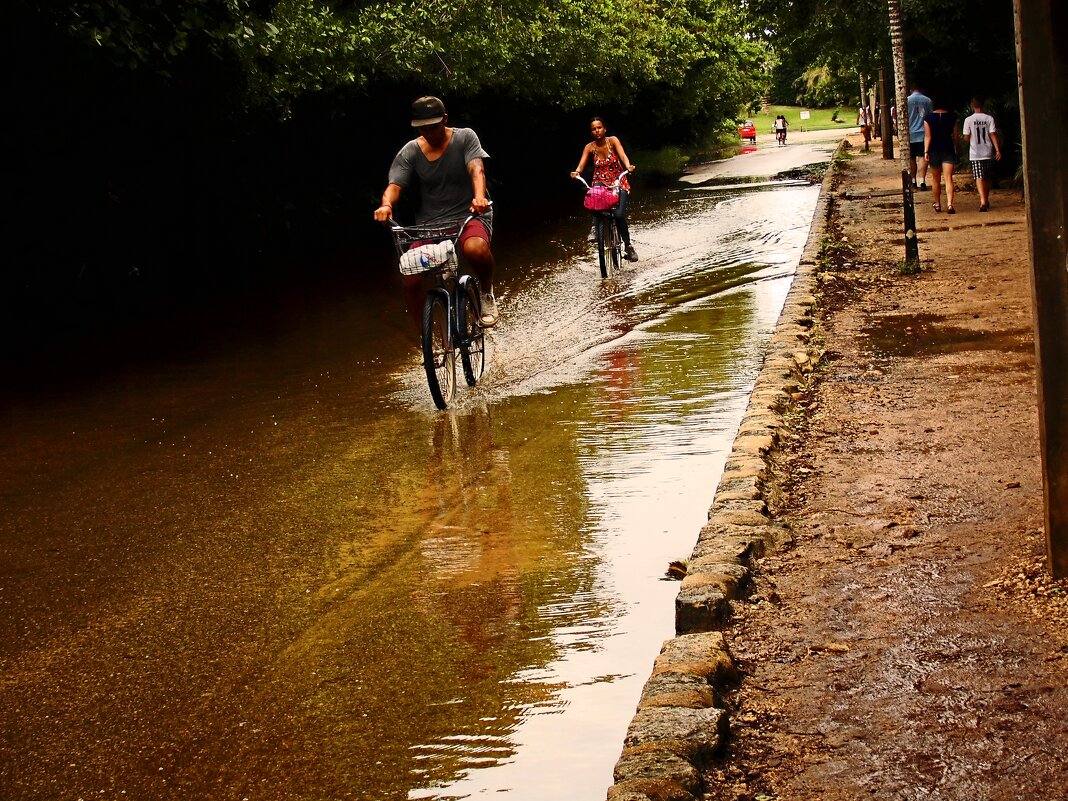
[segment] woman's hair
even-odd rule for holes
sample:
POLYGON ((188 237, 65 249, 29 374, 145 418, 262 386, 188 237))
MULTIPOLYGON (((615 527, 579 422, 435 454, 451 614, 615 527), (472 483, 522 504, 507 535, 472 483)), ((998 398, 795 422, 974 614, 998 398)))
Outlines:
POLYGON ((606 124, 603 118, 599 116, 594 116, 589 119, 589 124, 596 122, 600 122, 606 126, 606 124))

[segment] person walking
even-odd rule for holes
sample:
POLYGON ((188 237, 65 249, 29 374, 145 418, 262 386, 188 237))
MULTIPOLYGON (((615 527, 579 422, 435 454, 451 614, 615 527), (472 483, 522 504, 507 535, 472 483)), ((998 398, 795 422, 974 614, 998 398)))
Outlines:
POLYGON ((989 210, 990 181, 993 170, 993 160, 1001 160, 1002 154, 994 118, 984 111, 984 99, 980 96, 975 96, 971 102, 972 114, 965 119, 963 129, 964 139, 969 145, 969 156, 973 176, 980 199, 979 212, 985 212, 989 210))
POLYGON ((630 161, 618 137, 608 135, 604 121, 599 117, 593 117, 590 123, 590 130, 593 140, 584 147, 577 168, 570 173, 573 178, 579 176, 585 168, 589 159, 593 159, 594 170, 591 183, 610 187, 619 179, 619 201, 612 211, 621 238, 625 247, 625 258, 629 261, 637 261, 638 257, 631 243, 629 228, 626 217, 626 207, 630 189, 628 174, 637 168, 630 161))
POLYGON ((923 119, 934 110, 930 98, 923 94, 919 88, 913 88, 907 99, 910 147, 909 172, 914 188, 925 192, 928 188, 926 182, 927 163, 923 159, 925 132, 923 119))
MULTIPOLYGON (((495 262, 490 245, 492 234, 491 202, 487 191, 483 159, 489 157, 472 128, 448 127, 448 115, 442 100, 433 96, 423 96, 413 101, 411 126, 420 134, 404 145, 394 158, 388 174, 388 184, 373 215, 375 220, 384 223, 392 219, 393 208, 406 188, 419 186, 419 201, 415 217, 415 225, 430 228, 459 226, 469 214, 479 215, 465 226, 457 244, 476 273, 482 293, 482 325, 487 328, 497 323, 498 315, 493 289, 495 262)), ((417 275, 402 278, 408 310, 418 320, 422 310, 423 276, 417 275)))
POLYGON ((864 139, 864 149, 867 153, 870 149, 871 131, 870 110, 867 106, 861 105, 858 109, 857 124, 860 128, 864 139))
POLYGON ((953 175, 957 159, 958 131, 955 114, 945 109, 941 103, 933 102, 934 110, 924 117, 924 158, 931 172, 934 197, 933 207, 936 212, 941 212, 941 183, 944 176, 945 181, 947 202, 947 213, 955 214, 954 200, 955 190, 953 175))

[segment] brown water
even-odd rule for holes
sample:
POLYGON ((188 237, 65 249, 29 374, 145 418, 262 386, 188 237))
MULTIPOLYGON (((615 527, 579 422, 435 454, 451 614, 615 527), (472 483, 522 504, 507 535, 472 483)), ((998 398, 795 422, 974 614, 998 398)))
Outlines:
POLYGON ((753 190, 649 192, 636 196, 631 217, 641 261, 610 283, 600 281, 581 217, 521 235, 500 221, 500 324, 490 337, 488 374, 447 413, 433 412, 395 279, 385 266, 365 265, 328 293, 291 296, 270 311, 235 312, 218 337, 138 349, 152 355, 86 379, 56 383, 5 401, 0 456, 0 798, 443 799, 505 794, 512 799, 603 799, 625 730, 662 639, 672 636, 674 583, 661 580, 669 561, 689 556, 809 228, 817 188, 786 186, 753 190))

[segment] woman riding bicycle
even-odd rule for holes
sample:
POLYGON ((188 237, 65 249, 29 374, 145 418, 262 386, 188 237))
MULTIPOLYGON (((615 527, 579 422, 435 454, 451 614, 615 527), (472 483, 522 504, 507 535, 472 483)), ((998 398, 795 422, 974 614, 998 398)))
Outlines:
POLYGON ((606 135, 606 127, 601 117, 593 117, 590 124, 590 131, 593 138, 584 148, 576 170, 571 173, 572 178, 579 176, 585 168, 589 159, 593 157, 594 171, 591 183, 597 185, 612 186, 619 179, 619 201, 613 212, 620 235, 625 246, 625 258, 629 261, 637 261, 638 257, 630 241, 630 235, 626 217, 626 207, 630 186, 626 173, 633 172, 636 168, 629 160, 621 143, 617 137, 606 135))

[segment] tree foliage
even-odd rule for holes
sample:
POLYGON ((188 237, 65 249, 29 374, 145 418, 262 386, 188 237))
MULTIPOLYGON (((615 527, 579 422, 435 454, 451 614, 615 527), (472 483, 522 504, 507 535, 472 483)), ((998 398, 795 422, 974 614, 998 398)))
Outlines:
POLYGON ((652 87, 669 99, 659 110, 679 118, 719 109, 725 118, 756 99, 764 89, 767 46, 752 35, 746 11, 730 0, 438 0, 180 0, 73 0, 64 10, 51 12, 76 38, 103 49, 115 64, 173 75, 190 52, 197 51, 238 64, 244 79, 244 102, 251 106, 287 102, 308 93, 381 83, 433 85, 450 94, 504 93, 540 105, 572 110, 594 102, 624 108, 652 87))

